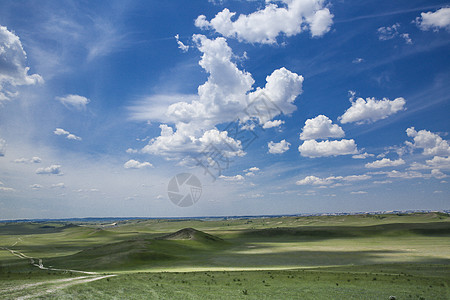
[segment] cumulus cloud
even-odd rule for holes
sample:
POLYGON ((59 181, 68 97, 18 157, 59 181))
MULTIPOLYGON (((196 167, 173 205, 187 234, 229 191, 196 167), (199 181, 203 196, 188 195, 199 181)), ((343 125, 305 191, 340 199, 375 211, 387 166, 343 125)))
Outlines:
POLYGON ((336 124, 332 124, 332 121, 327 117, 323 115, 320 115, 316 117, 305 121, 305 124, 300 135, 301 140, 319 139, 334 138, 339 138, 344 137, 345 134, 343 130, 340 126, 336 124))
POLYGON ((444 140, 438 135, 429 131, 425 130, 416 131, 414 127, 411 127, 406 130, 407 135, 413 138, 414 143, 408 142, 410 141, 405 142, 409 147, 423 149, 423 155, 450 156, 450 146, 448 142, 444 140))
POLYGON ((349 182, 358 181, 367 180, 371 178, 371 176, 366 174, 362 174, 364 175, 351 175, 343 177, 343 180, 346 181, 351 181, 349 182))
POLYGON ((0 138, 0 157, 3 157, 5 155, 6 149, 6 142, 5 140, 0 138))
POLYGON ((422 12, 420 17, 416 18, 415 22, 420 29, 424 31, 432 30, 437 31, 440 29, 445 29, 450 32, 450 7, 445 7, 433 12, 422 12))
POLYGON ((30 185, 31 190, 32 189, 36 189, 35 190, 43 188, 43 186, 39 184, 34 184, 30 185))
POLYGON ((189 50, 189 46, 182 43, 179 39, 179 34, 176 34, 175 37, 179 49, 183 51, 181 52, 187 52, 189 50))
POLYGON ((352 63, 357 64, 364 62, 364 59, 362 58, 355 58, 352 62, 352 63))
POLYGON ((238 175, 233 176, 229 176, 221 175, 220 174, 219 179, 223 179, 223 180, 232 182, 243 181, 244 179, 244 177, 243 176, 238 174, 238 175))
POLYGON ((416 171, 407 171, 403 172, 395 170, 386 172, 374 172, 370 174, 377 175, 385 175, 390 178, 411 179, 428 179, 432 178, 441 179, 448 177, 447 175, 442 172, 438 169, 432 169, 430 173, 424 173, 416 171))
POLYGON ((306 140, 303 144, 298 147, 298 149, 302 156, 314 158, 319 157, 323 157, 344 155, 357 154, 358 152, 356 144, 353 139, 348 140, 343 138, 342 140, 331 141, 327 141, 329 140, 318 142, 314 140, 306 140))
POLYGON ((56 175, 60 175, 61 173, 61 165, 51 165, 51 166, 43 168, 39 168, 36 170, 36 174, 41 174, 56 175))
POLYGON ((230 137, 226 131, 221 131, 214 129, 206 131, 198 139, 197 137, 190 135, 190 131, 184 132, 182 126, 178 127, 178 130, 174 132, 171 126, 160 124, 161 134, 159 137, 151 139, 148 145, 143 148, 141 152, 145 153, 165 156, 170 159, 176 159, 186 155, 203 152, 207 155, 210 153, 214 153, 226 157, 242 156, 246 153, 242 149, 241 142, 230 137))
MULTIPOLYGON (((193 40, 196 46, 203 54, 199 64, 209 75, 207 81, 198 87, 198 95, 190 98, 190 102, 182 101, 170 104, 163 115, 168 120, 175 125, 160 124, 161 133, 158 137, 151 139, 141 152, 164 156, 169 159, 177 159, 206 151, 212 146, 224 155, 229 157, 245 155, 240 141, 234 139, 225 131, 219 131, 215 125, 237 121, 241 124, 251 121, 255 122, 261 126, 282 113, 287 114, 292 113, 297 107, 292 103, 302 91, 303 77, 282 68, 276 70, 266 78, 266 85, 251 92, 253 88, 254 80, 250 73, 238 69, 237 65, 232 61, 233 53, 224 38, 209 39, 202 35, 194 35, 193 40), (260 107, 269 107, 266 111, 262 111, 260 107)), ((148 114, 143 115, 134 115, 135 120, 141 117, 147 118, 148 114)))
POLYGON ((278 36, 283 35, 288 37, 296 35, 308 29, 313 37, 320 37, 329 31, 333 22, 333 15, 325 5, 323 0, 282 0, 280 1, 266 1, 266 5, 264 9, 259 10, 247 15, 241 14, 236 19, 236 13, 226 8, 221 11, 209 22, 204 15, 200 15, 195 21, 195 25, 202 29, 212 29, 226 37, 235 38, 241 41, 252 43, 275 44, 278 36), (273 2, 283 3, 282 7, 273 2))
POLYGON ((401 24, 397 23, 393 25, 385 27, 379 27, 377 31, 379 40, 383 40, 383 41, 392 39, 396 37, 400 37, 404 39, 407 44, 412 44, 412 40, 409 35, 408 33, 400 33, 398 30, 401 24))
POLYGON ((325 178, 320 178, 316 176, 311 175, 304 178, 296 182, 296 185, 312 185, 325 186, 329 185, 336 184, 336 182, 352 182, 368 180, 368 179, 372 178, 372 176, 365 174, 361 175, 357 175, 341 176, 332 176, 325 178))
POLYGON ((433 169, 430 174, 426 174, 414 171, 412 171, 402 172, 394 170, 387 173, 386 175, 391 178, 401 178, 406 179, 423 178, 427 179, 433 177, 440 179, 444 178, 447 176, 440 171, 435 169, 433 169))
POLYGON ((366 152, 365 153, 357 154, 352 156, 352 158, 357 159, 365 159, 369 157, 373 157, 374 155, 375 154, 370 154, 366 152))
POLYGON ((55 99, 62 103, 65 106, 69 108, 74 108, 78 110, 82 110, 86 108, 86 106, 90 101, 89 99, 83 96, 71 94, 69 94, 62 97, 56 97, 55 99))
POLYGON ((290 143, 283 139, 278 143, 271 141, 268 143, 269 153, 274 154, 281 154, 289 150, 290 144, 290 143))
POLYGON ((16 159, 12 162, 17 163, 23 163, 27 164, 36 163, 41 163, 42 161, 42 159, 36 156, 29 159, 25 158, 23 158, 16 159))
POLYGON ((58 184, 53 184, 49 187, 54 188, 65 188, 65 184, 63 183, 56 183, 58 184))
POLYGON ((129 169, 139 169, 149 167, 153 167, 153 165, 151 163, 147 162, 142 162, 142 163, 136 160, 131 159, 124 163, 124 168, 129 169))
POLYGON ((381 181, 373 181, 374 184, 389 184, 393 182, 390 180, 383 180, 381 181))
POLYGON ((254 176, 255 174, 256 173, 260 171, 261 170, 257 167, 252 167, 248 169, 246 169, 242 172, 245 172, 245 175, 248 176, 254 176))
POLYGON ((6 187, 0 187, 0 191, 7 192, 15 192, 16 190, 14 188, 6 187))
POLYGON ((256 172, 261 170, 257 167, 252 167, 243 171, 247 171, 256 172))
POLYGON ((431 176, 437 179, 442 179, 448 177, 447 175, 442 172, 438 169, 432 169, 431 172, 431 176))
POLYGON ((126 153, 131 154, 135 154, 139 152, 137 149, 129 148, 126 150, 126 153))
POLYGON ((374 162, 365 164, 365 167, 368 168, 379 168, 390 167, 399 166, 405 164, 405 162, 403 159, 391 160, 387 158, 383 158, 383 159, 375 161, 374 162))
POLYGON ((336 178, 336 177, 321 178, 311 175, 312 176, 307 176, 303 179, 300 180, 296 182, 296 185, 329 185, 333 183, 336 178))
POLYGON ((400 26, 401 25, 397 23, 393 25, 386 27, 381 27, 377 29, 379 40, 387 40, 392 39, 396 36, 398 35, 398 29, 400 26))
POLYGON ((365 101, 363 98, 359 98, 355 101, 351 100, 352 105, 345 112, 339 119, 342 124, 354 122, 357 122, 357 124, 370 123, 383 119, 387 118, 387 117, 405 109, 404 107, 406 102, 404 98, 400 97, 392 101, 384 97, 383 100, 377 100, 374 98, 367 98, 365 101))
POLYGON ((0 104, 4 101, 9 100, 18 94, 15 91, 15 87, 21 86, 38 84, 44 82, 41 76, 37 74, 28 75, 28 73, 30 68, 26 66, 27 55, 18 36, 3 26, 0 26, 0 104))
POLYGON ((434 156, 433 159, 430 160, 426 160, 426 164, 432 168, 439 169, 449 169, 450 171, 450 157, 446 157, 434 156))
POLYGON ((275 120, 271 121, 268 121, 264 123, 263 128, 266 129, 276 127, 278 127, 285 123, 284 121, 280 120, 275 120))
POLYGON ((55 135, 61 135, 66 136, 67 139, 72 140, 81 141, 82 139, 82 138, 75 135, 65 130, 60 128, 56 128, 54 132, 55 135))
POLYGON ((365 191, 353 191, 349 194, 367 194, 367 192, 365 191))
POLYGON ((130 117, 132 120, 143 121, 149 121, 170 122, 174 123, 178 120, 175 118, 171 118, 167 113, 168 106, 172 104, 181 102, 190 103, 198 100, 198 95, 174 94, 159 94, 145 97, 134 103, 134 105, 127 108, 130 113, 130 117))

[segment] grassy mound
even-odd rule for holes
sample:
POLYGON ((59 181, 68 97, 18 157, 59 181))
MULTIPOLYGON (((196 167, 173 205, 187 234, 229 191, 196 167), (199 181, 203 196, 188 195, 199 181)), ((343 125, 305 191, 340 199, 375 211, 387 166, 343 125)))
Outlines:
POLYGON ((208 242, 225 242, 221 238, 214 236, 198 230, 191 228, 185 228, 173 233, 159 237, 155 239, 162 240, 193 240, 203 242, 201 241, 208 242))
POLYGON ((186 228, 176 232, 153 239, 145 238, 129 240, 114 243, 110 243, 85 249, 73 255, 55 258, 47 261, 47 263, 59 267, 89 270, 119 270, 138 269, 159 266, 169 266, 176 263, 181 263, 185 260, 196 260, 197 257, 202 259, 204 251, 213 251, 221 249, 227 243, 218 237, 190 228, 186 228))

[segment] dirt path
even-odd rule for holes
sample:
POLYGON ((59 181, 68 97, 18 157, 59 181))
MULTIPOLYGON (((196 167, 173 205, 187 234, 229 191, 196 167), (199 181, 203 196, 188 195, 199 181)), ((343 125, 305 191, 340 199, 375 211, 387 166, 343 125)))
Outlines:
POLYGON ((13 250, 5 247, 1 247, 0 249, 6 250, 10 252, 11 254, 16 256, 22 259, 29 259, 31 264, 34 266, 38 267, 39 269, 46 270, 58 271, 69 272, 86 274, 93 275, 98 275, 98 273, 94 272, 76 270, 66 269, 62 269, 46 267, 43 264, 43 260, 38 258, 34 258, 26 255, 16 250, 13 250), (35 262, 38 261, 38 263, 35 262))
POLYGON ((79 284, 87 283, 103 279, 115 276, 118 276, 116 275, 105 275, 101 276, 93 276, 88 278, 82 277, 78 277, 73 279, 72 281, 57 285, 51 287, 43 291, 42 291, 24 296, 19 297, 16 299, 28 299, 36 297, 39 297, 48 294, 56 292, 58 290, 79 284))
MULTIPOLYGON (((37 267, 42 270, 62 271, 66 273, 70 272, 75 273, 80 273, 85 274, 91 276, 81 276, 73 278, 59 279, 58 280, 46 281, 28 284, 24 284, 19 286, 4 289, 0 290, 0 297, 5 294, 9 294, 35 288, 44 285, 53 285, 45 290, 36 292, 30 290, 30 294, 25 296, 18 297, 17 299, 27 299, 42 296, 73 285, 91 282, 102 279, 110 277, 117 276, 118 275, 101 275, 95 272, 82 271, 78 270, 64 269, 45 267, 42 259, 28 256, 21 252, 17 250, 13 250, 5 247, 0 247, 0 249, 8 251, 13 255, 18 257, 21 259, 28 259, 32 265, 37 267)), ((17 242, 12 245, 12 246, 16 246, 17 242)))
POLYGON ((0 290, 0 294, 10 293, 35 287, 46 284, 55 284, 68 282, 81 279, 91 278, 91 276, 79 276, 81 277, 68 278, 53 280, 41 282, 27 284, 19 285, 14 287, 3 289, 0 290))

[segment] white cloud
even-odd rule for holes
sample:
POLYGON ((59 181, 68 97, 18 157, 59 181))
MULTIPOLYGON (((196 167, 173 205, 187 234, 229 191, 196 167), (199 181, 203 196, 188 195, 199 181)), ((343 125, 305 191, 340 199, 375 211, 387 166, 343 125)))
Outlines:
POLYGON ((398 29, 400 26, 400 24, 396 23, 391 26, 385 27, 381 27, 377 29, 379 40, 387 40, 392 39, 396 36, 398 35, 398 29))
POLYGON ((395 170, 387 172, 383 172, 373 173, 374 174, 385 174, 387 177, 392 178, 413 179, 421 178, 425 179, 429 179, 433 177, 439 179, 445 178, 448 176, 437 169, 433 169, 429 174, 413 171, 402 172, 395 170))
POLYGON ((245 198, 249 198, 253 199, 258 198, 262 198, 265 196, 262 194, 258 193, 254 193, 252 194, 239 194, 240 197, 245 198))
POLYGON ((340 138, 346 136, 343 130, 340 126, 336 124, 332 124, 332 121, 328 117, 323 115, 320 115, 316 117, 305 121, 305 124, 300 135, 300 140, 321 139, 325 139, 330 137, 335 138, 340 138))
POLYGON ((336 178, 336 177, 321 178, 311 175, 312 176, 307 176, 303 179, 300 180, 296 182, 296 185, 329 185, 333 183, 336 178))
POLYGON ((34 184, 30 185, 30 188, 33 189, 39 189, 43 188, 43 186, 39 184, 34 184))
MULTIPOLYGON (((250 73, 238 69, 235 63, 231 61, 233 54, 225 39, 220 37, 213 40, 208 39, 202 35, 194 35, 193 39, 196 46, 203 54, 199 65, 209 73, 208 80, 202 85, 198 87, 198 95, 190 98, 190 102, 184 101, 170 104, 163 115, 166 122, 175 123, 174 128, 165 123, 160 125, 161 135, 153 139, 143 148, 141 152, 164 156, 170 159, 179 159, 196 153, 200 153, 212 145, 226 156, 240 156, 244 155, 240 141, 236 141, 225 132, 217 130, 216 125, 238 120, 242 123, 252 120, 262 125, 283 113, 288 114, 294 111, 296 107, 293 103, 296 98, 302 91, 303 77, 291 72, 284 68, 276 70, 266 78, 266 85, 251 92, 254 81, 250 73), (269 105, 272 110, 262 111, 255 108, 269 105)), ((137 119, 148 120, 149 113, 141 114, 133 114, 133 118, 137 119)), ((163 121, 160 114, 158 120, 163 121)), ((143 112, 142 103, 139 107, 143 112)))
POLYGON ((58 184, 53 184, 49 187, 54 188, 65 188, 65 184, 63 183, 56 183, 58 184))
POLYGON ((131 154, 135 154, 139 152, 137 149, 129 148, 126 150, 126 153, 131 154))
POLYGON ((362 58, 355 58, 352 62, 352 63, 357 64, 364 62, 364 59, 362 58))
POLYGON ((450 31, 450 7, 445 7, 433 12, 422 12, 420 17, 416 18, 415 22, 420 29, 424 31, 432 30, 437 31, 440 29, 445 29, 450 31))
POLYGON ((436 178, 437 179, 442 179, 448 177, 447 175, 442 172, 438 169, 435 169, 431 170, 431 176, 436 178))
POLYGON ((434 156, 433 159, 429 160, 426 160, 426 164, 431 167, 433 168, 442 169, 450 169, 450 157, 446 157, 434 156))
POLYGON ((278 143, 271 141, 268 143, 269 153, 274 154, 281 154, 289 150, 290 144, 290 143, 283 139, 278 143))
POLYGON ((153 165, 151 163, 147 162, 142 162, 142 163, 138 161, 131 159, 132 160, 128 160, 125 164, 124 162, 124 168, 129 169, 139 169, 147 167, 153 167, 153 165))
POLYGON ((183 158, 184 155, 189 155, 203 151, 203 153, 208 153, 213 152, 217 155, 225 157, 243 156, 245 153, 242 149, 241 142, 230 137, 226 131, 220 131, 216 129, 205 131, 201 137, 197 138, 188 134, 191 132, 184 132, 179 129, 174 132, 172 128, 164 124, 160 125, 161 130, 161 134, 159 137, 151 139, 148 145, 145 146, 142 150, 143 153, 166 156, 167 158, 172 159, 183 158))
POLYGON ((144 121, 153 120, 151 121, 168 122, 174 123, 178 120, 175 118, 171 118, 167 113, 168 106, 172 104, 182 102, 186 103, 190 103, 198 100, 198 95, 172 94, 162 94, 158 95, 154 95, 144 98, 137 102, 133 106, 127 107, 130 112, 130 118, 133 120, 144 121))
POLYGON ((365 101, 363 98, 359 98, 355 101, 351 101, 352 104, 350 108, 339 118, 340 122, 344 124, 352 122, 357 122, 357 124, 369 123, 377 121, 383 119, 387 118, 387 117, 405 109, 404 106, 406 102, 404 98, 400 97, 392 101, 384 97, 383 100, 377 100, 374 98, 367 98, 365 101))
POLYGON ((389 184, 393 182, 390 180, 383 180, 381 181, 373 181, 374 184, 389 184))
POLYGON ((245 178, 241 175, 240 174, 233 176, 229 176, 221 175, 220 174, 219 179, 222 179, 226 181, 236 182, 237 181, 243 181, 244 179, 245 178))
POLYGON ((41 76, 37 74, 29 75, 29 67, 26 66, 27 55, 23 48, 19 37, 5 27, 0 25, 0 104, 4 101, 9 100, 18 94, 13 89, 18 86, 31 85, 44 82, 41 76))
POLYGON ((276 43, 277 37, 283 34, 288 37, 296 35, 308 29, 313 37, 318 37, 323 35, 329 31, 333 22, 333 15, 325 5, 323 0, 283 0, 279 1, 266 1, 265 8, 247 15, 242 14, 235 18, 236 13, 231 11, 226 8, 221 11, 209 22, 204 15, 200 15, 195 21, 195 25, 202 29, 213 29, 219 33, 226 37, 236 38, 240 41, 251 43, 257 43, 272 44, 276 43), (279 6, 275 3, 269 2, 282 2, 284 6, 279 6))
POLYGON ((379 40, 383 40, 383 41, 392 39, 396 37, 400 37, 404 39, 407 44, 412 44, 412 39, 410 38, 408 33, 399 33, 398 28, 399 30, 400 25, 401 24, 397 23, 390 26, 377 28, 379 29, 377 31, 379 40))
POLYGON ((0 157, 3 157, 5 155, 6 149, 6 142, 5 140, 0 138, 0 157))
POLYGON ((439 135, 426 130, 421 130, 417 132, 414 127, 411 127, 406 130, 407 135, 413 138, 414 143, 408 142, 410 141, 404 142, 409 146, 413 148, 418 148, 423 149, 423 154, 426 155, 447 156, 450 155, 450 146, 447 141, 442 139, 439 135))
POLYGON ((369 157, 373 157, 374 155, 375 154, 370 154, 366 152, 365 153, 357 154, 352 156, 352 158, 357 159, 365 159, 369 157))
POLYGON ((89 99, 83 96, 70 94, 62 97, 55 97, 55 99, 59 101, 65 106, 69 108, 72 107, 78 110, 82 110, 86 108, 86 106, 90 101, 89 99))
POLYGON ((387 158, 383 158, 383 159, 375 161, 374 162, 365 164, 365 167, 368 168, 379 168, 390 167, 399 166, 405 164, 405 162, 403 159, 391 160, 387 158))
POLYGON ((400 34, 400 38, 401 36, 405 41, 407 44, 411 44, 413 43, 411 38, 410 37, 408 33, 402 33, 404 34, 400 34))
POLYGON ((248 176, 254 176, 255 174, 256 173, 260 171, 261 170, 257 167, 252 167, 248 169, 246 169, 242 172, 245 172, 245 175, 248 176))
POLYGON ((176 34, 175 36, 176 42, 177 40, 178 48, 183 51, 181 52, 186 52, 188 51, 190 47, 189 46, 182 43, 179 39, 179 34, 176 34))
POLYGON ((82 139, 82 138, 75 135, 65 130, 60 128, 56 128, 54 132, 55 135, 61 135, 66 136, 67 139, 81 141, 82 139))
POLYGON ((314 158, 317 157, 322 157, 344 155, 357 154, 358 152, 357 147, 353 139, 348 140, 346 139, 335 141, 324 141, 318 142, 314 140, 308 140, 298 147, 298 149, 302 156, 314 158))
POLYGON ((14 188, 6 187, 0 187, 0 191, 7 192, 15 192, 16 190, 14 188))
POLYGON ((426 160, 425 164, 415 162, 411 164, 410 168, 408 168, 412 170, 433 169, 439 169, 450 170, 450 157, 445 157, 435 156, 430 160, 426 160))
MULTIPOLYGON (((296 182, 296 185, 314 185, 325 186, 329 185, 336 184, 337 181, 352 182, 368 180, 368 179, 372 178, 372 176, 365 174, 361 175, 357 175, 341 176, 332 176, 325 178, 321 178, 311 175, 312 176, 307 176, 303 179, 296 182)), ((338 184, 341 185, 343 184, 338 184)))
POLYGON ((34 157, 33 157, 29 159, 24 158, 16 159, 12 162, 17 163, 24 163, 28 164, 33 163, 41 163, 42 161, 42 159, 36 156, 34 157))
POLYGON ((371 178, 372 178, 372 176, 365 174, 361 175, 352 175, 346 176, 342 178, 345 181, 349 181, 351 182, 356 181, 360 181, 367 180, 371 178))
POLYGON ((349 194, 367 194, 367 192, 365 191, 353 191, 349 194))
POLYGON ((264 123, 263 128, 266 129, 276 127, 278 127, 286 122, 282 121, 283 120, 274 120, 272 121, 268 121, 264 123))
POLYGON ((44 168, 39 168, 36 170, 36 174, 47 174, 52 175, 50 174, 57 175, 61 174, 61 165, 51 165, 51 166, 44 168))
POLYGON ((243 171, 245 171, 245 172, 249 171, 252 172, 256 172, 261 170, 257 167, 252 167, 243 171))

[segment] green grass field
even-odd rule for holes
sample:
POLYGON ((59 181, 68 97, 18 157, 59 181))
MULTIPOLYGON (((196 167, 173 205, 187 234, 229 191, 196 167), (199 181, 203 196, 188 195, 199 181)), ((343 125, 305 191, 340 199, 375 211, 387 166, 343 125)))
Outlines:
POLYGON ((450 216, 442 213, 404 214, 265 218, 221 220, 135 220, 118 222, 117 226, 95 223, 69 223, 58 222, 36 223, 0 223, 0 299, 26 298, 77 299, 292 299, 388 299, 391 295, 399 299, 450 299, 450 216), (96 272, 91 275, 75 271, 96 272))

